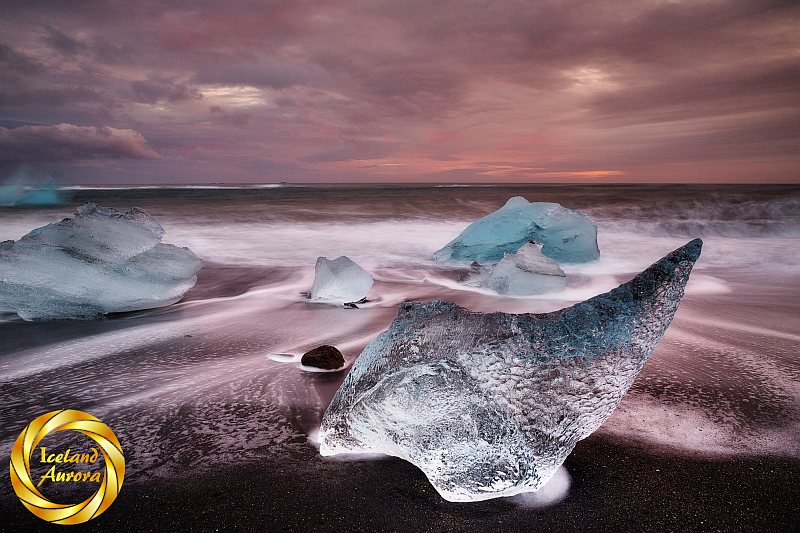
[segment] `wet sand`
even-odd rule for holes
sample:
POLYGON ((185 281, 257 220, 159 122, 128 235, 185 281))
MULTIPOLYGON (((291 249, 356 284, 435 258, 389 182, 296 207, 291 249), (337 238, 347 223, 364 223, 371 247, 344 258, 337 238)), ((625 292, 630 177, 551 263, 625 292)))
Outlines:
MULTIPOLYGON (((267 348, 281 343, 274 338, 275 318, 261 342, 252 325, 262 320, 241 299, 257 298, 252 307, 260 309, 280 299, 271 293, 242 293, 253 287, 234 284, 213 288, 213 281, 200 282, 197 292, 229 295, 237 310, 229 316, 225 297, 197 311, 192 304, 160 311, 120 316, 101 322, 40 324, 4 323, 6 352, 0 362, 5 371, 23 373, 18 379, 4 378, 0 392, 4 401, 2 454, 7 454, 15 430, 36 414, 66 405, 96 413, 114 429, 124 446, 129 470, 120 497, 105 514, 79 529, 141 531, 210 531, 221 530, 314 531, 516 531, 792 531, 800 521, 800 460, 798 378, 797 300, 785 298, 799 280, 773 278, 756 293, 748 276, 727 275, 731 293, 687 295, 671 328, 614 415, 598 432, 578 445, 565 464, 572 482, 565 500, 545 508, 527 508, 503 499, 462 505, 444 501, 415 467, 398 459, 352 460, 323 459, 309 439, 345 373, 311 374, 264 357, 267 348), (76 343, 80 358, 50 369, 47 346, 56 349, 76 343), (70 384, 50 382, 65 372, 74 379, 70 384), (44 356, 41 368, 17 365, 20 361, 37 362, 44 356), (166 323, 170 335, 161 338, 166 323)), ((350 359, 394 316, 394 306, 347 310, 296 303, 283 310, 292 324, 302 318, 310 332, 344 321, 348 335, 332 331, 350 359)), ((0 489, 3 530, 46 530, 48 525, 26 512, 5 483, 0 489)), ((466 294, 461 299, 486 304, 482 296, 466 294)))
MULTIPOLYGON (((248 465, 231 465, 204 474, 126 483, 118 499, 104 515, 76 529, 94 531, 533 531, 795 531, 800 520, 800 460, 768 458, 706 459, 641 449, 611 438, 593 436, 579 443, 565 463, 573 482, 567 499, 551 508, 525 509, 500 499, 464 505, 442 501, 419 470, 400 460, 341 462, 322 459, 310 445, 292 461, 266 461, 248 465)), ((19 503, 3 498, 0 502, 5 531, 54 530, 56 526, 46 524, 23 509, 19 503)))

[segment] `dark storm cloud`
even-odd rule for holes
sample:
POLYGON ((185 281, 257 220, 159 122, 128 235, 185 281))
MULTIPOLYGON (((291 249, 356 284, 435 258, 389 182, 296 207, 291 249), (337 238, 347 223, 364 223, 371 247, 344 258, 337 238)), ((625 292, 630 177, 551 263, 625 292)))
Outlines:
MULTIPOLYGON (((70 60, 80 60, 112 64, 119 63, 123 61, 130 61, 135 50, 128 46, 118 44, 101 35, 95 35, 88 39, 78 38, 52 27, 45 27, 46 34, 40 39, 48 48, 63 58, 70 60)), ((114 34, 107 36, 113 39, 114 34)))
POLYGON ((686 73, 671 80, 648 81, 598 97, 592 103, 599 117, 619 121, 637 121, 645 117, 649 120, 672 120, 702 116, 709 116, 784 108, 796 108, 800 98, 800 64, 794 57, 750 65, 746 68, 725 69, 719 70, 713 67, 707 71, 686 73))
POLYGON ((157 76, 153 76, 146 79, 133 81, 131 87, 136 101, 140 102, 153 104, 164 101, 171 102, 177 102, 203 98, 196 89, 188 86, 184 83, 175 82, 167 78, 157 76))
POLYGON ((208 111, 221 121, 230 124, 237 126, 244 126, 248 124, 253 117, 249 114, 244 112, 231 112, 219 106, 211 106, 208 111))
POLYGON ((8 76, 16 74, 33 74, 41 72, 43 67, 40 63, 29 57, 4 44, 0 43, 0 69, 2 69, 4 76, 8 76))
POLYGON ((118 129, 107 127, 79 126, 68 124, 60 124, 52 126, 26 126, 9 129, 0 127, 0 162, 42 162, 88 160, 92 159, 157 158, 158 156, 140 133, 129 129, 118 129))
MULTIPOLYGON (((679 167, 682 180, 702 180, 710 177, 797 181, 800 148, 796 118, 800 99, 800 6, 795 2, 745 0, 643 2, 616 0, 591 2, 545 1, 467 2, 463 1, 223 2, 207 0, 164 2, 146 0, 121 6, 118 2, 66 3, 36 0, 2 3, 0 66, 9 74, 0 81, 0 120, 45 123, 99 121, 95 125, 139 131, 164 156, 147 167, 151 179, 219 180, 226 167, 252 173, 249 180, 264 181, 279 167, 285 179, 342 180, 468 179, 501 181, 574 178, 671 180, 679 167)), ((116 165, 121 173, 135 163, 116 165)))
POLYGON ((75 55, 83 51, 87 48, 86 44, 52 27, 46 27, 47 34, 42 39, 50 48, 64 55, 75 55))
POLYGON ((263 57, 255 59, 221 57, 215 62, 202 66, 195 77, 195 82, 199 83, 247 85, 280 89, 300 84, 317 83, 328 75, 320 66, 298 62, 281 62, 269 57, 263 57))
POLYGON ((99 102, 103 97, 92 88, 81 86, 50 88, 35 88, 24 85, 9 85, 9 87, 0 90, 0 108, 4 107, 38 105, 61 106, 68 103, 85 102, 99 102))

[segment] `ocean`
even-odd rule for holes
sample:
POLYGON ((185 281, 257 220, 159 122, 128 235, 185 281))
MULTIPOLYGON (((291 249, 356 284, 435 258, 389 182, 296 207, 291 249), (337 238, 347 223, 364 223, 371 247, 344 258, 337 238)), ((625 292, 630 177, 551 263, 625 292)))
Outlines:
MULTIPOLYGON (((576 502, 593 509, 591 484, 602 483, 604 497, 626 497, 610 487, 590 459, 613 450, 633 459, 622 468, 681 468, 696 460, 698 472, 720 467, 732 479, 771 479, 775 490, 795 491, 773 469, 800 470, 800 186, 685 185, 312 186, 275 185, 258 187, 76 188, 69 204, 39 208, 0 208, 0 240, 17 239, 34 228, 64 218, 85 201, 116 208, 142 207, 166 229, 165 242, 191 248, 205 263, 197 284, 180 303, 165 308, 117 315, 101 321, 28 323, 7 312, 0 315, 0 457, 7 457, 14 439, 29 421, 48 410, 71 408, 90 412, 113 428, 124 448, 128 472, 118 503, 94 522, 128 519, 142 503, 124 503, 126 493, 146 495, 152 486, 185 492, 182 505, 194 495, 232 511, 213 487, 235 470, 251 491, 260 490, 266 510, 272 502, 280 511, 240 515, 273 529, 327 524, 291 508, 317 486, 336 487, 334 476, 352 475, 358 496, 313 497, 316 506, 329 505, 328 518, 382 506, 383 512, 400 517, 420 506, 431 512, 433 528, 492 524, 487 509, 515 522, 520 529, 531 521, 580 515, 576 502), (275 354, 299 354, 322 343, 338 346, 351 366, 363 347, 390 324, 402 300, 446 299, 480 312, 549 312, 614 288, 669 252, 697 236, 705 243, 675 320, 614 415, 566 463, 560 486, 544 507, 517 503, 460 505, 443 503, 413 468, 396 459, 323 459, 316 453, 314 437, 323 412, 346 373, 309 373, 275 354), (560 204, 584 212, 598 224, 599 261, 563 267, 568 279, 564 293, 523 298, 502 296, 457 283, 462 271, 433 262, 432 253, 456 236, 470 222, 499 208, 512 196, 560 204), (354 310, 308 302, 316 257, 346 255, 371 272, 376 281, 367 303, 354 310), (386 485, 373 495, 372 485, 386 485)), ((2 509, 19 506, 8 483, 0 485, 2 509)), ((720 506, 702 513, 741 513, 723 492, 720 506)), ((391 525, 380 513, 353 524, 391 525)), ((688 498, 687 486, 674 480, 667 484, 688 498)), ((404 517, 393 523, 401 530, 412 524, 404 517)), ((162 495, 161 513, 170 508, 169 495, 162 495)), ((664 487, 651 482, 654 497, 664 487)), ((209 516, 210 524, 226 524, 209 516)))

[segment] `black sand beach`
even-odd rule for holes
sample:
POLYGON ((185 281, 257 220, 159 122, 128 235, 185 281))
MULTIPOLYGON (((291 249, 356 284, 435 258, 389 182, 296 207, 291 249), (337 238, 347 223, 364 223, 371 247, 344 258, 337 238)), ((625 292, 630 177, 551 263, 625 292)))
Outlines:
MULTIPOLYGON (((579 531, 795 531, 800 520, 799 460, 769 458, 706 459, 638 448, 609 437, 593 436, 580 443, 564 465, 573 479, 569 496, 557 506, 530 510, 499 500, 465 504, 450 503, 441 499, 416 467, 397 459, 356 462, 324 461, 311 446, 292 463, 267 461, 249 465, 235 465, 201 475, 191 475, 125 485, 116 503, 104 515, 76 529, 90 531, 579 531)), ((19 503, 6 498, 0 500, 5 531, 54 530, 57 526, 48 525, 22 509, 19 503)))

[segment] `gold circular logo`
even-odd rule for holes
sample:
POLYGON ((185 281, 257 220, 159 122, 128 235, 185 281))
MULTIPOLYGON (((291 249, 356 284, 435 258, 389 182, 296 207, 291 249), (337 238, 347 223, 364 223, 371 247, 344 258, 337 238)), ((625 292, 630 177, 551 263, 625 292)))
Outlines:
MULTIPOLYGON (((61 410, 47 413, 37 418, 22 431, 12 449, 10 465, 10 474, 13 487, 24 506, 41 519, 57 524, 77 524, 85 522, 103 513, 115 500, 122 486, 125 470, 125 463, 120 443, 110 428, 94 416, 78 410, 61 410), (36 447, 45 436, 51 433, 65 430, 75 431, 88 437, 97 443, 105 462, 105 467, 99 487, 93 495, 80 503, 72 504, 54 503, 45 498, 31 480, 31 461, 36 447)), ((57 462, 81 462, 69 460, 69 449, 66 455, 61 454, 56 457, 52 453, 50 458, 57 462)), ((76 476, 88 476, 88 472, 69 473, 76 476)), ((42 461, 47 462, 46 450, 42 448, 42 461)))

